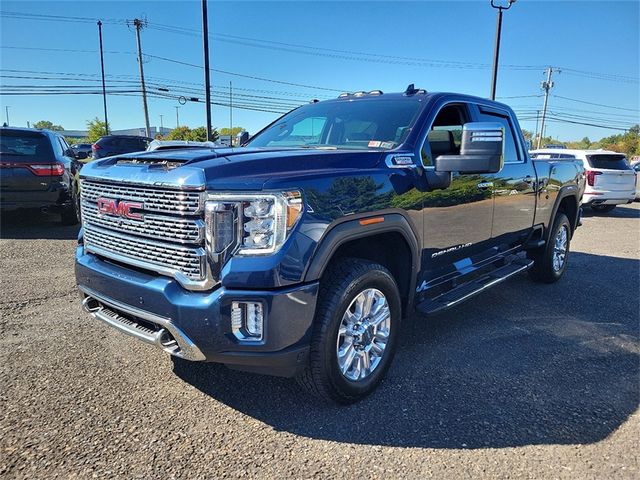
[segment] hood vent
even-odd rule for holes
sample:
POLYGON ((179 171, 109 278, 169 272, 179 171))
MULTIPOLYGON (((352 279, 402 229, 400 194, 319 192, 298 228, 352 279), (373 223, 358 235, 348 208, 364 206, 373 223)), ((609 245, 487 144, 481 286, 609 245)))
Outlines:
POLYGON ((116 165, 147 165, 151 167, 162 168, 169 170, 176 168, 186 163, 186 161, 171 159, 145 158, 124 157, 116 160, 116 165))

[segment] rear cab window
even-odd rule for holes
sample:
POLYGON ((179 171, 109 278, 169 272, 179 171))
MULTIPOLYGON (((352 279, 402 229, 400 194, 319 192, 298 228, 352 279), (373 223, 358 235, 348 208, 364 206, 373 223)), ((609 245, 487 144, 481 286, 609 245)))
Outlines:
POLYGON ((630 166, 625 156, 621 154, 618 155, 614 154, 591 154, 586 156, 589 164, 591 168, 614 170, 629 170, 630 166))

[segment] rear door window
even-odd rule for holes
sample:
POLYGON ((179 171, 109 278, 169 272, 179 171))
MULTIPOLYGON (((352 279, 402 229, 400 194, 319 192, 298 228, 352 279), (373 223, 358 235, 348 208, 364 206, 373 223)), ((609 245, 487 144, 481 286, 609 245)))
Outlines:
POLYGON ((595 154, 593 155, 587 155, 587 159, 589 163, 592 168, 600 169, 621 170, 626 170, 631 169, 626 158, 624 155, 604 154, 595 154))
MULTIPOLYGON (((518 163, 521 161, 516 146, 514 129, 509 118, 505 116, 483 111, 481 109, 480 117, 480 121, 485 122, 496 122, 502 124, 505 130, 504 145, 504 163, 518 163)), ((538 158, 542 158, 539 155, 538 158)))

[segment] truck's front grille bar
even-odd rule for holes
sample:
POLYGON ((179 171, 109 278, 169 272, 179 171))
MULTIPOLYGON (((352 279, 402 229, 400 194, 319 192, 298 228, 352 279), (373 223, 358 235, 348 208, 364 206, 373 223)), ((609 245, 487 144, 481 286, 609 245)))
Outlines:
POLYGON ((201 213, 203 209, 203 192, 175 190, 135 185, 117 185, 89 180, 82 180, 81 187, 81 195, 83 200, 95 202, 100 198, 114 199, 142 203, 145 211, 181 215, 195 215, 201 213))
POLYGON ((188 247, 162 242, 148 240, 140 237, 119 234, 96 226, 85 220, 84 225, 84 245, 86 250, 126 263, 157 271, 164 274, 174 276, 179 273, 187 279, 194 282, 206 281, 206 253, 202 247, 188 247))
POLYGON ((192 244, 200 244, 204 238, 204 222, 200 219, 152 214, 144 214, 141 219, 133 219, 101 214, 98 210, 97 204, 84 199, 81 206, 83 218, 90 224, 99 226, 123 233, 130 233, 156 239, 192 244))

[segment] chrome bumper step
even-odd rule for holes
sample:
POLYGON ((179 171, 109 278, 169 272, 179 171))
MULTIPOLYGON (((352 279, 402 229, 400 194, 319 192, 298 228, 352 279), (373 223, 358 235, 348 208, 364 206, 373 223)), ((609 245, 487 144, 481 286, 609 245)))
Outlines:
POLYGON ((156 346, 169 354, 192 361, 204 361, 205 357, 196 345, 176 326, 170 320, 102 296, 85 287, 79 287, 84 297, 82 304, 83 309, 92 317, 126 334, 134 337, 142 341, 156 346))

